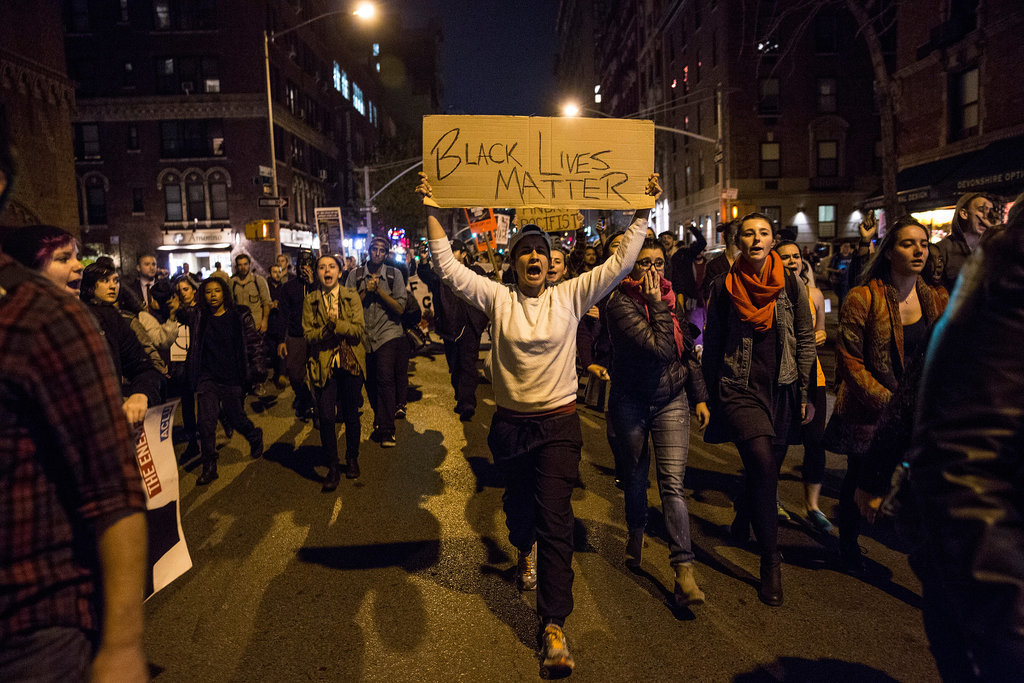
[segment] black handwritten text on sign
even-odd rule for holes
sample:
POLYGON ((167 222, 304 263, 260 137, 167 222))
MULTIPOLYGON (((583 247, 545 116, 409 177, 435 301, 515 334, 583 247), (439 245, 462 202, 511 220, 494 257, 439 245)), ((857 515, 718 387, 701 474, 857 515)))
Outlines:
POLYGON ((551 208, 623 208, 652 206, 652 200, 644 192, 647 178, 653 167, 653 123, 635 120, 476 116, 433 116, 424 118, 424 168, 434 190, 434 198, 443 206, 467 206, 480 204, 494 206, 551 208))

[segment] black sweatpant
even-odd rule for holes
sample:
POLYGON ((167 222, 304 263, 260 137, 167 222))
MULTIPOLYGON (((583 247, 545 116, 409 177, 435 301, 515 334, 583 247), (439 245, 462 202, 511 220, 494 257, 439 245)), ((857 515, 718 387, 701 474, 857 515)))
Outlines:
POLYGON ((519 551, 528 552, 536 540, 538 547, 537 564, 538 580, 537 609, 542 622, 562 625, 573 608, 572 588, 574 577, 572 567, 574 518, 571 501, 572 492, 578 477, 582 443, 580 422, 577 413, 532 418, 512 417, 497 413, 492 421, 487 441, 496 465, 504 475, 505 489, 502 499, 510 541, 519 551))
POLYGON ((245 413, 243 402, 243 392, 240 386, 217 383, 211 380, 200 380, 196 390, 200 438, 201 458, 204 463, 216 463, 217 455, 215 436, 218 416, 222 410, 226 422, 251 442, 256 435, 256 427, 245 413))
POLYGON ((477 366, 480 346, 480 337, 467 328, 457 340, 444 340, 444 347, 445 355, 451 376, 451 383, 455 393, 456 404, 455 411, 459 413, 476 411, 476 391, 479 379, 477 366))
POLYGON ((362 394, 363 378, 336 368, 323 388, 315 392, 319 422, 321 445, 327 465, 339 464, 336 426, 339 407, 346 432, 346 461, 358 458, 361 439, 361 427, 359 409, 362 404, 362 394))

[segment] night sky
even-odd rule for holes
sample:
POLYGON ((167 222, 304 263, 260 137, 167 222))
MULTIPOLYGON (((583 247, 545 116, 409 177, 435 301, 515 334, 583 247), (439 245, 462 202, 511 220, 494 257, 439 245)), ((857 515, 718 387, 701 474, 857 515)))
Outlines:
POLYGON ((555 23, 559 0, 433 0, 443 24, 444 38, 441 69, 444 88, 444 113, 519 115, 556 115, 559 101, 554 82, 554 57, 556 49, 555 23))

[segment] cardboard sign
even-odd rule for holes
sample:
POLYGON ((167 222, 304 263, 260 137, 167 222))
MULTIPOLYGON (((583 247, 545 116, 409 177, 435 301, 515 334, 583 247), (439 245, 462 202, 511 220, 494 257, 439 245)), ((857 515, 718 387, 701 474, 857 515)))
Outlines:
POLYGON ((517 209, 517 224, 521 227, 528 224, 534 224, 547 232, 560 232, 575 231, 577 227, 577 218, 578 210, 542 209, 531 208, 517 209))
POLYGON ((141 432, 136 441, 136 456, 146 500, 146 515, 148 534, 148 552, 149 572, 146 578, 146 600, 190 569, 192 564, 181 523, 178 465, 173 448, 171 436, 174 415, 178 400, 148 408, 141 432))
POLYGON ((489 206, 564 209, 633 209, 654 207, 654 198, 645 193, 648 177, 654 170, 654 124, 650 120, 555 117, 461 116, 425 116, 423 122, 423 167, 433 190, 433 198, 443 207, 489 206))

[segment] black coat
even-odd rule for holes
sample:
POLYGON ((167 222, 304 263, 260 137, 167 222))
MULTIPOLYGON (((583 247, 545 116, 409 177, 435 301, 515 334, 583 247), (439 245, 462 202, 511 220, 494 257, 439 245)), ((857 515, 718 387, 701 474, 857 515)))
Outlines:
POLYGON ((102 333, 109 345, 116 370, 126 396, 138 393, 145 394, 151 407, 161 403, 164 377, 155 369, 152 361, 129 324, 115 307, 109 304, 89 303, 88 307, 98 322, 102 333))
POLYGON ((977 248, 960 274, 958 291, 938 322, 929 348, 920 391, 914 438, 917 449, 910 461, 911 489, 920 508, 925 530, 925 547, 933 577, 927 589, 936 590, 938 600, 948 612, 947 627, 956 631, 985 680, 1019 680, 1024 667, 1024 352, 1024 240, 1019 221, 1012 221, 1006 232, 977 248))
POLYGON ((687 389, 691 405, 707 401, 707 393, 702 373, 691 343, 688 339, 682 359, 675 342, 672 314, 664 300, 647 306, 650 313, 649 320, 642 304, 616 288, 609 298, 606 310, 612 349, 611 373, 613 394, 621 391, 638 397, 655 405, 662 405, 687 389))
MULTIPOLYGON (((256 330, 252 315, 247 307, 239 305, 229 308, 225 314, 232 325, 232 338, 238 341, 234 352, 238 354, 240 373, 236 383, 247 392, 266 378, 266 368, 261 336, 256 330)), ((209 315, 205 309, 200 309, 192 329, 192 336, 186 361, 190 383, 194 390, 198 386, 202 362, 202 353, 203 339, 207 330, 206 319, 209 315)))

